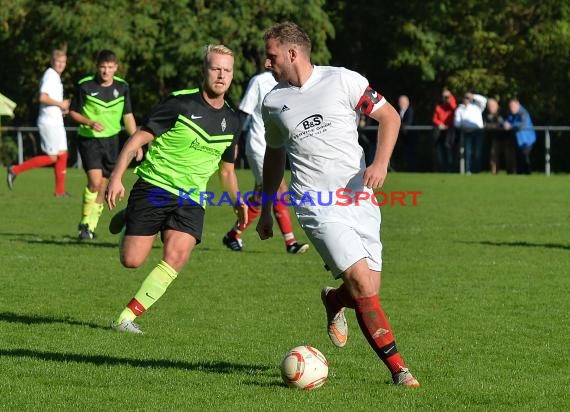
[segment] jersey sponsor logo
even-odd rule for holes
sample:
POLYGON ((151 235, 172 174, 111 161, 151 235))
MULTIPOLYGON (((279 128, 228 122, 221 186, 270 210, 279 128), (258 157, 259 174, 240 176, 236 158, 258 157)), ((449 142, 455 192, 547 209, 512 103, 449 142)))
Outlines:
POLYGON ((201 119, 202 117, 203 116, 199 116, 192 114, 191 117, 192 120, 201 119))
POLYGON ((319 114, 314 114, 307 117, 300 122, 295 126, 294 133, 292 137, 294 139, 298 139, 302 140, 308 137, 313 136, 317 136, 325 132, 330 127, 331 123, 324 120, 323 116, 319 114))
POLYGON ((223 152, 208 146, 200 144, 200 143, 196 137, 190 144, 190 148, 199 151, 212 154, 216 156, 221 156, 223 152))
POLYGON ((113 95, 116 99, 119 95, 119 91, 116 89, 114 89, 113 91, 113 95))
POLYGON ((92 96, 96 96, 100 93, 98 92, 91 92, 90 95, 92 96))
POLYGON ((227 126, 226 119, 224 118, 221 123, 222 132, 225 131, 225 130, 227 126))
POLYGON ((291 109, 286 105, 284 105, 281 110, 281 114, 282 113, 289 110, 291 109))
POLYGON ((323 116, 319 114, 315 114, 303 119, 298 125, 297 123, 296 129, 299 129, 300 127, 305 130, 318 126, 323 123, 323 116))

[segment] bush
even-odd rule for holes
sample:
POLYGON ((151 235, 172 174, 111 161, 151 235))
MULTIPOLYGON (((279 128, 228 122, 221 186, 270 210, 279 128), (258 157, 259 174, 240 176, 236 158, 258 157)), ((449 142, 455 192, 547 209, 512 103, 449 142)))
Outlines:
POLYGON ((14 163, 15 159, 17 159, 18 149, 17 145, 11 137, 5 136, 0 136, 0 163, 5 166, 10 165, 14 163))

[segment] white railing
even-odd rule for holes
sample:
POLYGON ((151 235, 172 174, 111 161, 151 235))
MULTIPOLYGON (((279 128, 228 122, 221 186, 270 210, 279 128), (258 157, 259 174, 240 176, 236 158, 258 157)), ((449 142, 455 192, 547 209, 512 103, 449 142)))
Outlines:
MULTIPOLYGON (((544 131, 545 140, 544 145, 545 151, 544 155, 545 165, 545 176, 551 176, 551 141, 550 132, 559 131, 570 131, 570 126, 534 126, 534 131, 544 131)), ((18 151, 18 163, 24 162, 23 132, 31 132, 38 133, 38 127, 21 127, 3 126, 0 130, 0 135, 4 132, 16 132, 18 151)), ((415 131, 432 131, 434 126, 421 125, 406 126, 406 130, 415 131)), ((465 174, 465 166, 464 149, 462 145, 460 148, 460 173, 465 174)), ((76 132, 79 127, 66 127, 66 132, 76 132)), ((80 157, 78 154, 77 159, 76 167, 82 167, 80 157)), ((368 126, 363 129, 366 130, 376 130, 378 126, 368 126)))
MULTIPOLYGON (((545 168, 545 176, 551 176, 551 141, 550 132, 559 131, 570 131, 570 126, 535 126, 532 128, 536 131, 544 131, 545 140, 544 144, 545 154, 544 152, 545 168)), ((465 175, 465 151, 461 140, 461 144, 459 149, 460 159, 459 158, 460 173, 465 175)), ((412 125, 410 126, 406 126, 406 130, 415 131, 433 131, 435 127, 426 125, 412 125)), ((363 130, 377 130, 377 126, 366 126, 363 130)))

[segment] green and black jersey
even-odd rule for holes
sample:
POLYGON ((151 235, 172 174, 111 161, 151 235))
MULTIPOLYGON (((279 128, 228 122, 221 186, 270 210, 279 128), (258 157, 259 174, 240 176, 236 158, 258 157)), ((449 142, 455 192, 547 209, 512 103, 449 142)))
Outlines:
POLYGON ((109 86, 104 87, 98 82, 97 76, 86 76, 78 82, 76 92, 71 105, 71 110, 80 113, 89 119, 100 123, 104 125, 104 131, 98 132, 85 125, 81 125, 79 129, 79 136, 90 138, 105 138, 117 135, 121 129, 121 121, 124 114, 132 113, 132 108, 129 87, 127 83, 122 79, 118 77, 113 77, 113 83, 109 86))
POLYGON ((209 178, 218 170, 220 160, 230 163, 234 162, 236 145, 240 134, 240 124, 238 115, 227 103, 220 109, 215 109, 205 102, 199 88, 174 92, 164 101, 155 108, 143 124, 143 128, 155 136, 144 161, 135 169, 135 173, 148 182, 178 196, 183 192, 193 200, 200 204, 200 194, 206 190, 209 178))

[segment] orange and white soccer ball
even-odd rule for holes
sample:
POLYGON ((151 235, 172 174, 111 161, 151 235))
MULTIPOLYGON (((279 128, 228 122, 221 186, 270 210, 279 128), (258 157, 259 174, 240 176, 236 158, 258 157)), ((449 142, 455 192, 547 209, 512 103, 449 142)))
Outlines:
POLYGON ((284 381, 288 386, 308 390, 314 389, 321 386, 326 382, 328 375, 328 362, 322 353, 318 350, 310 346, 297 346, 287 352, 280 365, 281 374, 284 381))

